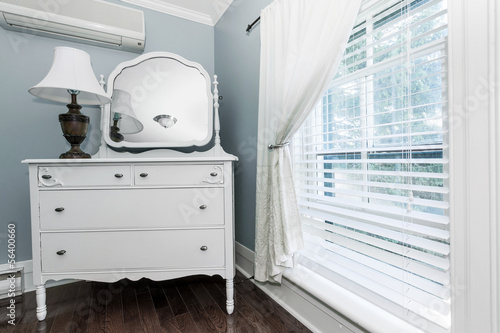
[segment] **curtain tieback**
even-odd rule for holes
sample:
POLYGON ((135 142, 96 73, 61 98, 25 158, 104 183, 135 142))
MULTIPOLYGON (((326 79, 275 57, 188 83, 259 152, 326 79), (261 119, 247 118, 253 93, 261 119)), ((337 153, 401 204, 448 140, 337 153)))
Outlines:
POLYGON ((282 148, 288 145, 289 143, 290 142, 285 142, 285 143, 273 145, 274 144, 269 144, 268 147, 269 150, 277 149, 278 148, 282 148))

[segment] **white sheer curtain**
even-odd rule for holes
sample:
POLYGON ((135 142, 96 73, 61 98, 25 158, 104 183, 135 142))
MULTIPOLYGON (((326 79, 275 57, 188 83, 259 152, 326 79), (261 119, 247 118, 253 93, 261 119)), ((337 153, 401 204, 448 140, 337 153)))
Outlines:
POLYGON ((282 271, 293 266, 293 257, 295 252, 302 247, 302 234, 292 175, 291 159, 287 143, 319 99, 335 74, 350 34, 362 0, 276 0, 262 11, 260 27, 261 31, 260 85, 257 171, 256 246, 255 278, 259 281, 281 282, 282 271), (267 148, 270 144, 277 147, 271 149, 267 148))

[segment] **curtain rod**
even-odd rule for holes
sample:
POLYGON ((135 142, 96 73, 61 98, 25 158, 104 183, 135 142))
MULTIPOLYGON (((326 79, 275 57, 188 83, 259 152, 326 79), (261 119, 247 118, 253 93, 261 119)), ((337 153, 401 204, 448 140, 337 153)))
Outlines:
POLYGON ((247 26, 246 32, 249 32, 253 27, 260 19, 260 15, 255 21, 247 26))

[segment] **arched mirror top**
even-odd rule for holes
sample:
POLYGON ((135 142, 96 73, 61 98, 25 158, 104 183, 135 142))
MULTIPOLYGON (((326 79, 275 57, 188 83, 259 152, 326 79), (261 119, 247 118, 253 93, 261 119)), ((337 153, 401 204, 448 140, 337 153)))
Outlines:
POLYGON ((171 148, 197 146, 203 146, 210 142, 213 135, 214 112, 210 78, 208 74, 201 65, 187 60, 175 54, 164 52, 152 52, 140 56, 132 60, 119 64, 111 74, 108 80, 108 92, 112 97, 112 103, 105 105, 104 114, 103 134, 106 142, 109 146, 119 148, 171 148))

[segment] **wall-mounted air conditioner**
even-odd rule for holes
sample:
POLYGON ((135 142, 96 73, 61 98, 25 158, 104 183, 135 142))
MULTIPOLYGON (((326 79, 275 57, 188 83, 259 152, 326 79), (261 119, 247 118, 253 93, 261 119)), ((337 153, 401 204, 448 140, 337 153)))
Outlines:
POLYGON ((0 26, 6 29, 89 44, 139 53, 144 52, 145 42, 145 31, 144 16, 142 11, 98 0, 0 0, 0 26))

